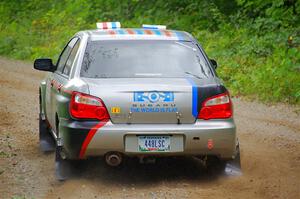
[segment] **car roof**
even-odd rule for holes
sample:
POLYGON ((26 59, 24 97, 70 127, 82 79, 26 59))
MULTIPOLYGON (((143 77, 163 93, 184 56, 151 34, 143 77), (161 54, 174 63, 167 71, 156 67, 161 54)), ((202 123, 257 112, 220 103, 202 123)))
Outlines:
POLYGON ((183 31, 173 30, 156 29, 142 28, 122 28, 118 29, 99 29, 82 31, 76 34, 82 34, 86 35, 87 34, 91 40, 164 40, 185 41, 193 41, 193 37, 188 33, 183 31))

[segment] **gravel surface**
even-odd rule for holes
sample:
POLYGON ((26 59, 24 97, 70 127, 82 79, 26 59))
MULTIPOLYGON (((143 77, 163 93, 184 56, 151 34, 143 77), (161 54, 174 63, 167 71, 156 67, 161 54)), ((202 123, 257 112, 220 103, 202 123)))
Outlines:
POLYGON ((173 159, 157 162, 157 164, 141 165, 131 160, 124 167, 117 169, 107 167, 101 158, 97 158, 85 161, 83 170, 71 179, 64 182, 56 181, 54 174, 54 153, 43 154, 39 149, 38 136, 38 90, 39 82, 46 74, 32 70, 32 63, 16 61, 0 58, 0 188, 0 198, 85 198, 252 198, 300 198, 300 107, 281 104, 273 105, 266 105, 256 102, 249 102, 234 98, 235 117, 238 128, 238 134, 241 146, 242 176, 226 176, 205 170, 200 163, 191 158, 183 158, 173 159))

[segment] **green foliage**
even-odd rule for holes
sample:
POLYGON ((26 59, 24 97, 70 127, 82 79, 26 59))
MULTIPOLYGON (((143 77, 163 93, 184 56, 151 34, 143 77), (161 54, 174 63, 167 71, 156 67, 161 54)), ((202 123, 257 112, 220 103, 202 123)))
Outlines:
POLYGON ((54 0, 50 1, 30 0, 11 0, 0 2, 0 29, 0 54, 19 59, 27 59, 32 60, 38 57, 51 57, 56 59, 67 40, 79 30, 95 28, 95 21, 121 21, 123 27, 140 27, 142 23, 157 24, 165 24, 171 29, 178 29, 190 32, 197 38, 204 47, 210 57, 217 59, 220 66, 218 70, 219 75, 231 90, 233 95, 241 95, 259 99, 264 101, 279 102, 300 103, 300 18, 300 2, 295 0, 255 0, 251 1, 243 0, 230 1, 226 0, 214 0, 210 1, 200 0, 174 0, 170 1, 158 0, 75 0, 70 1, 54 0), (294 40, 287 41, 291 35, 294 40))

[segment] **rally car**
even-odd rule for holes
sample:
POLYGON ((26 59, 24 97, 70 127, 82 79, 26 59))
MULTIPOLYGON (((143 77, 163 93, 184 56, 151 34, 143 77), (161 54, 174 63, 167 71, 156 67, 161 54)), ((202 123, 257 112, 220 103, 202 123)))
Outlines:
POLYGON ((61 53, 55 66, 51 59, 36 59, 34 63, 34 69, 50 72, 41 83, 39 88, 40 114, 40 145, 43 151, 56 150, 56 161, 59 165, 75 159, 85 159, 92 156, 103 156, 108 165, 115 166, 120 165, 125 157, 137 157, 141 159, 154 158, 165 156, 194 156, 207 160, 211 157, 216 157, 223 161, 230 161, 239 159, 239 145, 236 134, 236 128, 233 118, 233 109, 230 94, 216 74, 217 62, 208 58, 200 44, 189 33, 173 30, 167 30, 165 26, 144 25, 140 28, 121 28, 119 22, 97 23, 97 29, 78 32, 69 41, 61 53))

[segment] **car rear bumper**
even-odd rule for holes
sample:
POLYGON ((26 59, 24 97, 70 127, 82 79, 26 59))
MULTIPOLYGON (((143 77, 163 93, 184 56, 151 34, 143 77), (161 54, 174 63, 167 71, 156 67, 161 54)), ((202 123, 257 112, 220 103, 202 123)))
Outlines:
POLYGON ((60 130, 64 146, 69 158, 84 158, 90 156, 102 156, 108 152, 117 151, 129 156, 143 156, 147 155, 156 156, 200 155, 218 155, 220 158, 229 159, 234 157, 236 152, 237 139, 236 138, 236 127, 233 119, 220 119, 218 120, 198 120, 193 124, 115 124, 110 121, 100 123, 95 121, 73 121, 65 120, 60 123, 60 130), (173 146, 170 152, 142 152, 138 151, 137 142, 137 137, 140 135, 169 135, 172 137, 171 141, 173 146), (213 147, 209 149, 208 145, 213 147))

